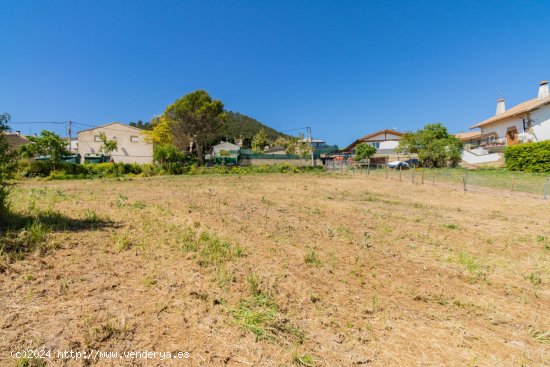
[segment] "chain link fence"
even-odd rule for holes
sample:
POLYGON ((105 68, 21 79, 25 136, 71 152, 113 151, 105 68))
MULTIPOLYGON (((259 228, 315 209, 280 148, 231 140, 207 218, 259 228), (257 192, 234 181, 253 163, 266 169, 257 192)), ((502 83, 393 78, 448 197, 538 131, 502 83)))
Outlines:
POLYGON ((388 180, 434 186, 444 184, 457 185, 466 192, 475 192, 485 188, 496 189, 511 192, 520 192, 529 193, 546 200, 550 197, 549 189, 550 181, 550 174, 544 174, 517 172, 495 169, 485 169, 471 170, 460 168, 446 168, 430 169, 426 168, 394 169, 381 165, 375 167, 362 166, 344 161, 326 163, 325 168, 328 172, 362 175, 370 175, 387 178, 388 180))

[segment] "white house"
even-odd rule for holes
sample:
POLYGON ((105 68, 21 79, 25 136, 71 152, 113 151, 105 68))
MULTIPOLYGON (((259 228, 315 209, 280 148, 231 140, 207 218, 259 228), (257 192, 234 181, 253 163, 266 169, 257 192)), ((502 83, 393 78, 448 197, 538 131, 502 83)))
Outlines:
POLYGON ((355 146, 361 143, 366 143, 380 150, 395 150, 397 147, 403 133, 392 129, 384 129, 364 136, 356 140, 342 151, 347 152, 353 153, 355 146))
POLYGON ((120 123, 115 122, 78 132, 78 152, 82 157, 83 161, 86 156, 99 154, 103 143, 100 138, 100 134, 104 133, 109 140, 116 139, 118 147, 117 150, 111 153, 111 157, 114 162, 131 163, 151 163, 153 159, 153 144, 145 139, 144 130, 120 123))
POLYGON ((399 160, 407 157, 403 156, 400 157, 397 153, 396 150, 403 133, 392 129, 384 129, 364 136, 356 140, 342 151, 346 154, 355 154, 355 148, 358 144, 365 143, 374 147, 378 150, 370 160, 372 164, 384 164, 394 160, 399 160))
POLYGON ((480 146, 489 148, 517 144, 522 142, 550 140, 550 97, 548 81, 541 81, 537 97, 519 104, 506 110, 504 98, 497 101, 497 106, 495 115, 471 127, 471 129, 480 129, 481 137, 480 146))
POLYGON ((327 145, 325 141, 324 140, 316 139, 312 139, 308 137, 301 140, 301 142, 305 143, 309 143, 314 149, 317 148, 321 148, 326 146, 327 145))

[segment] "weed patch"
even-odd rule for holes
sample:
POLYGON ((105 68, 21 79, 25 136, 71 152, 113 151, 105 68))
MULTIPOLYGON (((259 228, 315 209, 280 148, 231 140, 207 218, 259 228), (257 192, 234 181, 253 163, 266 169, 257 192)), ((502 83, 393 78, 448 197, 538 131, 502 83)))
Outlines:
POLYGON ((187 228, 178 239, 181 244, 181 250, 185 253, 196 253, 199 265, 203 267, 217 267, 236 258, 246 256, 243 248, 238 245, 232 245, 226 240, 222 240, 216 235, 210 232, 203 232, 198 236, 192 229, 187 228))
POLYGON ((250 274, 247 278, 250 294, 248 298, 242 298, 235 307, 229 309, 229 313, 233 318, 234 322, 243 329, 255 335, 256 340, 281 341, 296 343, 302 343, 304 338, 304 334, 303 330, 292 324, 288 318, 284 317, 281 312, 272 295, 262 290, 260 285, 261 283, 258 274, 250 274))
POLYGON ((476 259, 470 254, 465 252, 461 252, 458 257, 456 261, 459 264, 465 267, 465 268, 475 279, 484 278, 486 274, 485 267, 476 259))
POLYGON ((322 263, 317 254, 313 250, 309 252, 304 256, 304 261, 307 265, 311 266, 315 266, 318 267, 322 265, 322 263))

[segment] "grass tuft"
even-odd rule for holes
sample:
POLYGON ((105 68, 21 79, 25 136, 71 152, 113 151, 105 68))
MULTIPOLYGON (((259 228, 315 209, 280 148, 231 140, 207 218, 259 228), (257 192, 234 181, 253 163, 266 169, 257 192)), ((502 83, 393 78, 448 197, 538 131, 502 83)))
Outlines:
POLYGON ((304 257, 304 262, 308 265, 317 267, 322 265, 322 263, 317 254, 312 250, 313 251, 308 252, 304 257))
POLYGON ((301 355, 295 352, 294 352, 292 356, 292 362, 297 365, 302 366, 306 366, 311 367, 316 365, 315 360, 313 356, 309 354, 305 354, 301 355))

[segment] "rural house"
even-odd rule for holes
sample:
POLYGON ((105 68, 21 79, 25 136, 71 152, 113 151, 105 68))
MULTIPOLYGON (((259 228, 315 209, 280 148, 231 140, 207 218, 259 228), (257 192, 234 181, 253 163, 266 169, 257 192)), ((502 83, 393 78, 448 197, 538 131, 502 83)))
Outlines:
POLYGON ((13 133, 5 133, 3 134, 11 149, 14 150, 18 149, 19 147, 20 146, 29 142, 27 138, 21 135, 19 131, 17 131, 13 133))
POLYGON ((550 97, 548 81, 541 81, 537 97, 519 104, 507 110, 504 99, 498 99, 495 115, 471 127, 471 129, 480 128, 482 146, 502 146, 518 144, 518 143, 532 141, 541 141, 550 139, 550 97))
POLYGON ((118 146, 117 150, 111 153, 111 158, 114 162, 131 163, 151 163, 153 159, 153 144, 145 139, 144 130, 120 123, 115 122, 97 127, 84 130, 78 132, 78 152, 84 160, 86 156, 94 156, 100 154, 102 143, 100 136, 101 132, 105 133, 106 137, 117 141, 118 146))
POLYGON ((465 148, 478 147, 481 143, 481 133, 478 131, 474 131, 470 132, 463 132, 455 134, 455 137, 463 142, 465 148))
MULTIPOLYGON (((385 129, 364 136, 356 140, 343 150, 344 154, 355 155, 355 148, 358 144, 365 143, 374 147, 378 150, 372 158, 371 156, 371 164, 384 164, 394 160, 399 160, 400 156, 397 154, 396 149, 403 133, 392 129, 385 129)), ((404 156, 400 157, 404 159, 404 156)))
POLYGON ((76 137, 70 137, 72 138, 67 137, 66 138, 62 138, 67 142, 67 150, 72 153, 73 152, 77 152, 78 150, 78 138, 76 137))
POLYGON ((485 164, 490 163, 499 165, 503 163, 503 151, 506 146, 520 143, 550 140, 550 97, 548 81, 542 81, 540 83, 537 97, 519 104, 507 110, 504 99, 498 98, 495 115, 476 124, 470 129, 480 129, 472 141, 461 139, 466 143, 462 159, 469 164, 485 164))

